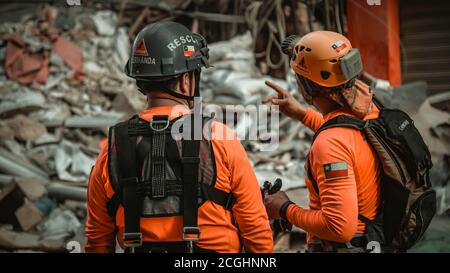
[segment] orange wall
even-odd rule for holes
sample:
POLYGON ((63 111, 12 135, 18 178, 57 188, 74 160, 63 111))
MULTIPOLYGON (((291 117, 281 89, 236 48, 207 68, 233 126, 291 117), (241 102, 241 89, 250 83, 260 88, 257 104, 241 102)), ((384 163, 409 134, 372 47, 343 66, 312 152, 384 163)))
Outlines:
POLYGON ((362 57, 365 71, 373 75, 378 78, 389 80, 392 85, 401 85, 401 64, 400 51, 399 22, 399 9, 397 0, 380 0, 381 5, 369 5, 368 2, 377 2, 368 0, 347 0, 347 19, 348 37, 352 43, 352 45, 360 50, 362 57))

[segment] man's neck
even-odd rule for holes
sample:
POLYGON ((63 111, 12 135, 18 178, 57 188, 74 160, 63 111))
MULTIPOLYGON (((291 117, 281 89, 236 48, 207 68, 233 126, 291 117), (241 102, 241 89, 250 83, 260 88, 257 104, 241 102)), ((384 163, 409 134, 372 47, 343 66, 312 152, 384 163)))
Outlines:
POLYGON ((176 98, 171 96, 164 95, 160 95, 154 94, 156 95, 149 95, 147 98, 148 104, 147 104, 149 108, 155 107, 166 106, 176 106, 181 105, 185 106, 189 109, 189 103, 185 100, 176 98))

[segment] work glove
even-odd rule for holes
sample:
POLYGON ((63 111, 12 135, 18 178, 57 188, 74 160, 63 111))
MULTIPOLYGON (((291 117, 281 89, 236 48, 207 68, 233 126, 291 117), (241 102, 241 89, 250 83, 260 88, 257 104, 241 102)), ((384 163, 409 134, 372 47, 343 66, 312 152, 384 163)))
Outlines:
POLYGON ((288 197, 285 192, 281 191, 280 190, 282 186, 282 179, 277 178, 273 185, 269 181, 265 181, 261 190, 262 192, 264 202, 266 206, 266 210, 270 219, 274 219, 272 225, 273 223, 273 229, 275 233, 283 231, 289 231, 292 229, 292 225, 285 219, 281 219, 280 214, 280 209, 286 202, 290 201, 288 197))

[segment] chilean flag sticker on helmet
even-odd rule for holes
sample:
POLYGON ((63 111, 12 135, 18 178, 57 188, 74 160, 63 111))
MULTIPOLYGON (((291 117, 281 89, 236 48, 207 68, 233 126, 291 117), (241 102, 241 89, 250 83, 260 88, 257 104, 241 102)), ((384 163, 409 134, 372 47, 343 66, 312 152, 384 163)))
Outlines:
POLYGON ((332 48, 336 50, 338 52, 339 52, 343 49, 347 47, 347 45, 343 42, 345 41, 339 40, 335 42, 332 46, 332 48))
POLYGON ((194 46, 189 45, 185 45, 183 49, 184 56, 187 57, 193 56, 195 52, 195 50, 194 46))

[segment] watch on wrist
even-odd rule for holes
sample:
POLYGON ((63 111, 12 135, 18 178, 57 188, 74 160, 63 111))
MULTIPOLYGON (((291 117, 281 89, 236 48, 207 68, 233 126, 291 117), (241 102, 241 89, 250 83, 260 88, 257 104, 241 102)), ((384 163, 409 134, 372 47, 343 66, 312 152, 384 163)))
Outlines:
POLYGON ((287 210, 287 209, 289 205, 294 204, 294 202, 293 202, 289 200, 285 202, 280 208, 280 212, 279 212, 281 219, 288 221, 287 220, 286 214, 287 210))

